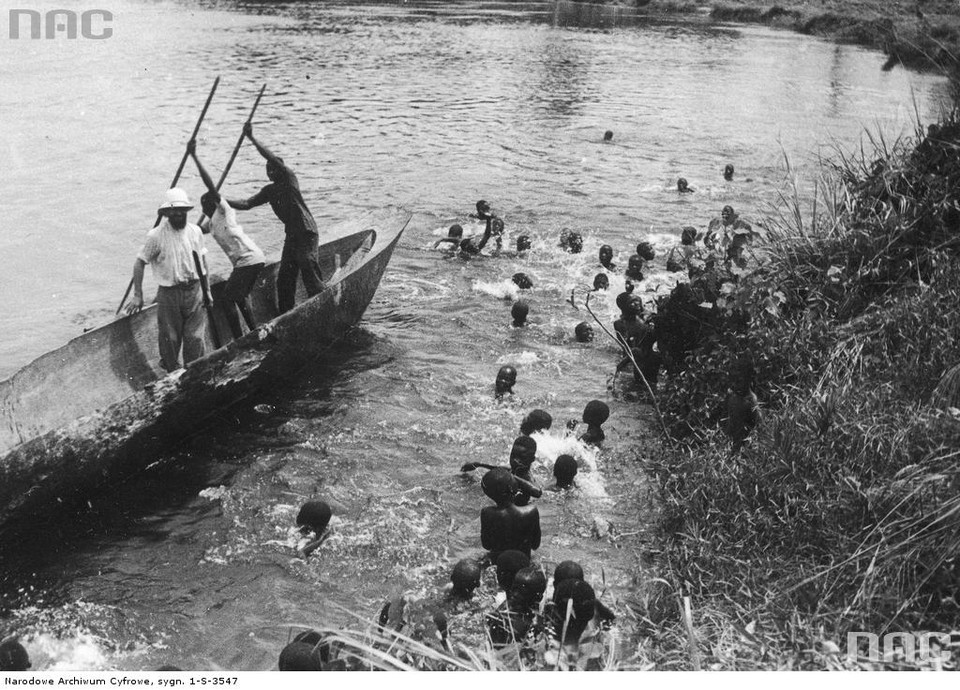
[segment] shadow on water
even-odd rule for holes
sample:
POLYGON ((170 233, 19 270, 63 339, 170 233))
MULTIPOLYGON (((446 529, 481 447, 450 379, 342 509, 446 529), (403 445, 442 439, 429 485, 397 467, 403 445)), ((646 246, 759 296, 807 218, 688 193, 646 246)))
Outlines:
POLYGON ((336 407, 336 387, 354 374, 381 366, 393 356, 378 338, 364 329, 354 329, 342 341, 298 372, 276 382, 275 386, 211 416, 210 425, 166 448, 151 464, 130 476, 114 479, 79 499, 48 506, 5 531, 0 542, 0 615, 17 606, 28 588, 45 592, 47 604, 56 603, 60 584, 78 577, 77 564, 85 562, 84 555, 122 546, 125 541, 162 542, 176 529, 171 523, 200 520, 217 506, 212 502, 197 502, 197 494, 210 487, 230 485, 232 479, 257 457, 249 452, 252 446, 260 453, 293 446, 302 441, 298 432, 287 423, 293 418, 317 419, 332 414, 336 407))

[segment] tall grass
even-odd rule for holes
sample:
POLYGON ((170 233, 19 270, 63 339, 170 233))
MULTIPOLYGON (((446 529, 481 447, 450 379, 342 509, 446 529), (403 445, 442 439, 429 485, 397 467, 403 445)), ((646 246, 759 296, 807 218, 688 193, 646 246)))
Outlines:
MULTIPOLYGON (((319 666, 326 670, 409 671, 453 671, 648 670, 654 666, 639 653, 625 653, 627 648, 614 632, 590 624, 577 642, 559 643, 550 624, 543 616, 545 601, 541 605, 537 624, 525 635, 508 643, 494 643, 485 629, 477 640, 476 630, 460 629, 463 618, 459 615, 449 631, 445 615, 439 628, 436 624, 439 609, 436 601, 411 599, 401 608, 402 612, 392 624, 374 624, 359 614, 335 605, 353 624, 335 628, 296 624, 288 630, 291 639, 296 633, 309 631, 316 634, 314 652, 319 666)), ((563 640, 573 615, 572 606, 559 626, 563 640)))
MULTIPOLYGON (((960 123, 954 111, 929 136, 918 129, 915 139, 888 142, 876 137, 858 154, 838 157, 821 184, 812 210, 802 209, 795 197, 765 223, 767 239, 752 271, 731 285, 702 317, 712 325, 661 389, 661 405, 672 432, 686 441, 680 452, 667 452, 647 465, 661 493, 662 572, 709 610, 723 611, 727 624, 745 631, 727 648, 715 637, 713 649, 737 650, 731 658, 715 662, 725 667, 814 663, 808 652, 851 631, 950 629, 960 614, 956 593, 960 577, 960 410, 951 409, 960 375, 954 368, 960 358, 960 123), (746 449, 734 454, 720 428, 729 373, 745 356, 755 365, 754 389, 764 408, 764 420, 746 449)), ((837 659, 828 653, 813 665, 828 666, 837 659)))

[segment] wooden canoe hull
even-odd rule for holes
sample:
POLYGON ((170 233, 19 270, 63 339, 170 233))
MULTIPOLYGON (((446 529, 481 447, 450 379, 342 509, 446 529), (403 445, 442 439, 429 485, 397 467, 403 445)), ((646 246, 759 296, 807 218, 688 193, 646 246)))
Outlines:
MULTIPOLYGON (((167 447, 208 423, 211 415, 307 364, 358 323, 374 294, 410 215, 399 209, 387 209, 337 227, 334 239, 321 245, 321 269, 327 284, 322 293, 299 302, 292 311, 276 317, 274 290, 277 264, 267 265, 251 295, 259 327, 169 376, 159 368, 155 306, 80 336, 63 347, 34 361, 0 386, 0 527, 42 504, 76 494, 117 475, 145 466, 167 447)), ((216 316, 222 338, 230 333, 221 311, 216 316)), ((222 283, 212 285, 215 305, 222 283)))

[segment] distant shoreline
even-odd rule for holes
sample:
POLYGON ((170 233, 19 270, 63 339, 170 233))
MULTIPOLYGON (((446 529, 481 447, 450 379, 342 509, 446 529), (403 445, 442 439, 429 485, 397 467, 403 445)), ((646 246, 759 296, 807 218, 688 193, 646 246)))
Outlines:
POLYGON ((960 20, 960 3, 943 0, 895 1, 869 0, 788 0, 779 3, 762 0, 749 0, 733 2, 706 0, 635 0, 637 9, 641 12, 663 14, 707 14, 712 20, 762 24, 881 50, 888 56, 887 69, 897 65, 949 74, 960 72, 960 20))

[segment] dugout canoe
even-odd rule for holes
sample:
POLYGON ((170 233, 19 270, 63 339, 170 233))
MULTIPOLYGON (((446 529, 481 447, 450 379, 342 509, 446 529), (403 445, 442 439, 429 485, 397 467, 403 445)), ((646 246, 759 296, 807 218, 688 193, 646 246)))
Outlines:
MULTIPOLYGON (((106 481, 146 466, 173 443, 207 424, 216 411, 237 403, 280 377, 288 376, 315 358, 357 324, 374 295, 410 214, 402 209, 390 208, 338 225, 320 247, 320 264, 327 287, 309 300, 301 289, 296 308, 280 316, 276 315, 275 296, 276 261, 266 266, 251 295, 257 328, 215 350, 208 332, 208 355, 175 372, 167 374, 159 365, 155 304, 86 333, 34 361, 0 384, 0 531, 43 505, 74 498, 106 481)), ((211 277, 215 315, 222 338, 231 332, 218 305, 224 277, 211 277)))

